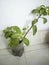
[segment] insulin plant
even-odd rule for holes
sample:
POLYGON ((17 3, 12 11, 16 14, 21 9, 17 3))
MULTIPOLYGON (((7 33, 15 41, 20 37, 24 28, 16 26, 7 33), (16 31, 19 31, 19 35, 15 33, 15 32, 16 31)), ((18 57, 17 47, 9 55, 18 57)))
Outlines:
MULTIPOLYGON (((26 36, 31 29, 33 30, 33 35, 35 35, 37 31, 37 28, 36 23, 38 22, 39 18, 43 19, 43 21, 44 25, 47 21, 48 20, 44 17, 48 15, 49 15, 49 6, 42 5, 38 7, 37 8, 32 10, 31 13, 34 15, 36 15, 36 17, 33 21, 32 19, 31 25, 28 29, 28 27, 24 27, 22 30, 17 26, 13 26, 7 27, 7 28, 3 30, 4 34, 7 39, 9 38, 8 42, 9 40, 8 44, 11 48, 15 48, 20 44, 23 42, 24 42, 24 44, 28 46, 29 45, 29 41, 26 37, 26 36)), ((18 53, 18 52, 17 51, 17 53, 18 53)))

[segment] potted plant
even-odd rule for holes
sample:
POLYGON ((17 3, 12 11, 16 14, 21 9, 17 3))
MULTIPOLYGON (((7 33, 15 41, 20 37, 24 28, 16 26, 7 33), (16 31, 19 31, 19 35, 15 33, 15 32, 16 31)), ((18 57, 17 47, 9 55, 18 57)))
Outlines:
POLYGON ((23 43, 28 46, 29 45, 29 41, 26 37, 26 36, 31 29, 33 30, 33 35, 35 35, 37 31, 37 28, 36 23, 38 22, 39 18, 43 19, 43 21, 44 25, 47 21, 48 20, 44 17, 48 15, 49 15, 49 6, 42 5, 38 7, 37 8, 32 10, 31 13, 34 15, 36 15, 36 17, 31 23, 31 27, 27 28, 29 27, 25 27, 21 30, 18 26, 13 26, 7 27, 7 28, 3 30, 5 36, 8 40, 9 41, 8 44, 10 48, 11 48, 14 55, 18 56, 22 56, 23 52, 24 52, 24 48, 23 43))

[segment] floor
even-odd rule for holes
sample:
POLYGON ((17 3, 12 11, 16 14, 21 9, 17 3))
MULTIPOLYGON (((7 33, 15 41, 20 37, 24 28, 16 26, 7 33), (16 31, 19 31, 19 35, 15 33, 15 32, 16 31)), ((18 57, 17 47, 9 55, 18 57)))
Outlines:
POLYGON ((25 50, 23 55, 20 57, 14 56, 9 53, 7 49, 4 49, 0 50, 0 65, 49 65, 49 43, 43 43, 39 44, 31 46, 26 47, 25 45, 25 50))

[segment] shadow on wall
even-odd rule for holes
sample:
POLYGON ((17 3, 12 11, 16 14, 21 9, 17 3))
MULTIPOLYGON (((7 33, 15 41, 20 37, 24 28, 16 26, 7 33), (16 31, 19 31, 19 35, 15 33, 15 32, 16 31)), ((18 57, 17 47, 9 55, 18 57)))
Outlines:
POLYGON ((47 32, 45 36, 45 40, 47 45, 49 45, 49 30, 47 30, 47 32))

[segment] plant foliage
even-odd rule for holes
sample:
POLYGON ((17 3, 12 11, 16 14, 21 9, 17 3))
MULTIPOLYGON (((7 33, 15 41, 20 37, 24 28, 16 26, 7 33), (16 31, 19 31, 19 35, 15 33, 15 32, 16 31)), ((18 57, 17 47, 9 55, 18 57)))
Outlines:
MULTIPOLYGON (((9 27, 8 27, 5 29, 3 31, 6 38, 10 38, 9 41, 8 45, 11 47, 16 47, 19 43, 25 34, 25 31, 24 30, 26 30, 24 27, 24 29, 22 32, 18 26, 11 26, 9 27)), ((27 46, 29 44, 29 40, 26 38, 24 38, 23 41, 27 46)))
POLYGON ((37 27, 36 24, 38 22, 39 18, 42 18, 43 19, 43 23, 45 24, 47 22, 47 18, 43 17, 49 15, 49 6, 42 5, 38 7, 36 9, 34 9, 31 11, 32 14, 37 15, 37 18, 34 19, 34 20, 32 20, 31 27, 27 30, 27 28, 25 27, 21 30, 18 26, 11 26, 6 28, 6 29, 3 30, 4 34, 6 38, 11 38, 9 39, 9 43, 8 44, 10 47, 16 47, 18 44, 20 44, 20 41, 25 43, 24 44, 26 44, 28 46, 29 45, 29 40, 26 38, 26 36, 31 29, 33 30, 33 35, 35 35, 37 31, 37 27), (27 31, 26 30, 27 30, 27 31))

